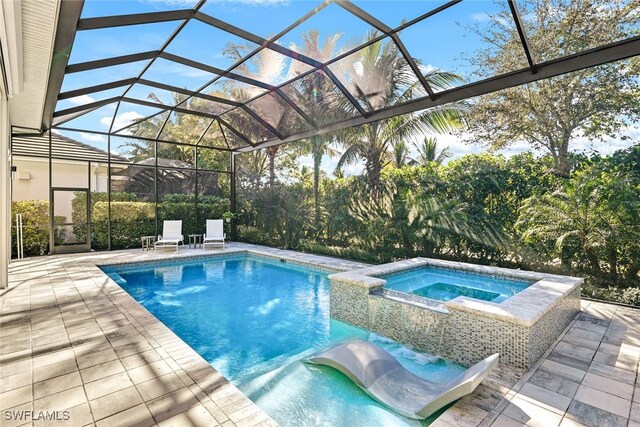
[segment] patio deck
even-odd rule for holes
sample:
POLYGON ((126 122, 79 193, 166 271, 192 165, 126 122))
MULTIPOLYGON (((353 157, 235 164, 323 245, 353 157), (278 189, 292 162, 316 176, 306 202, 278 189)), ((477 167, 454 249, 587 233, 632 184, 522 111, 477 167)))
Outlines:
MULTIPOLYGON (((13 263, 10 268, 9 287, 0 293, 0 402, 2 425, 31 425, 30 420, 7 419, 7 411, 60 411, 69 410, 67 423, 53 422, 59 425, 211 425, 266 426, 277 424, 232 385, 179 338, 98 269, 95 264, 176 258, 204 254, 201 249, 181 249, 179 253, 156 255, 135 250, 41 257, 13 263)), ((539 362, 528 372, 502 368, 490 377, 471 395, 460 400, 435 421, 434 426, 519 425, 619 425, 640 426, 640 389, 636 383, 640 350, 640 311, 612 305, 583 301, 583 311, 539 362)), ((340 269, 353 269, 362 264, 319 256, 237 243, 228 244, 225 252, 250 250, 340 269)), ((46 425, 44 420, 33 425, 46 425)))

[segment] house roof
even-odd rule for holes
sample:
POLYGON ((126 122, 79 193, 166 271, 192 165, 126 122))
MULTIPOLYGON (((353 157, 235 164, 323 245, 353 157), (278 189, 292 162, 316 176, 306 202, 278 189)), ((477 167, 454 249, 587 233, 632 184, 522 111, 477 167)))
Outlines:
POLYGON ((7 45, 2 46, 3 53, 8 59, 9 65, 12 69, 10 75, 14 81, 10 90, 9 107, 10 121, 12 125, 26 127, 40 130, 48 85, 49 73, 53 59, 53 42, 56 32, 60 2, 50 1, 11 1, 1 3, 4 7, 5 21, 3 25, 6 29, 7 45))
MULTIPOLYGON (((73 139, 63 135, 51 133, 51 157, 59 159, 99 162, 107 163, 109 160, 109 155, 107 151, 73 139)), ((20 156, 39 157, 49 158, 49 138, 47 134, 41 135, 26 135, 14 134, 12 138, 12 154, 20 156)), ((111 160, 126 163, 131 162, 125 157, 111 152, 111 160)))

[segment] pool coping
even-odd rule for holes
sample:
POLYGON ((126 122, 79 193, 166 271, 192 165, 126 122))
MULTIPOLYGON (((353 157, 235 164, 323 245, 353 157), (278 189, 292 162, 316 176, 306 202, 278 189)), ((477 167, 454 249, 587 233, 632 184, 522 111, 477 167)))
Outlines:
POLYGON ((106 260, 95 263, 97 267, 152 265, 160 263, 167 263, 189 259, 193 260, 206 259, 222 259, 245 254, 252 255, 273 260, 285 260, 289 263, 301 266, 309 266, 330 273, 335 273, 349 271, 355 266, 370 266, 368 264, 342 259, 325 256, 265 247, 264 249, 251 245, 246 245, 251 247, 226 249, 225 252, 185 253, 178 253, 170 257, 159 259, 153 259, 136 261, 124 260, 106 260), (338 261, 337 265, 334 261, 338 261))
MULTIPOLYGON (((532 326, 556 305, 561 302, 564 297, 582 285, 584 279, 576 277, 473 264, 427 258, 419 257, 385 264, 369 266, 355 270, 330 274, 329 279, 336 282, 358 286, 366 289, 370 292, 383 288, 388 281, 378 276, 418 269, 424 267, 434 267, 469 273, 475 273, 497 277, 533 281, 530 286, 504 301, 497 303, 479 300, 463 296, 459 296, 447 302, 439 302, 441 307, 445 309, 454 309, 508 322, 527 327, 532 326)), ((430 299, 421 297, 426 300, 430 299)))

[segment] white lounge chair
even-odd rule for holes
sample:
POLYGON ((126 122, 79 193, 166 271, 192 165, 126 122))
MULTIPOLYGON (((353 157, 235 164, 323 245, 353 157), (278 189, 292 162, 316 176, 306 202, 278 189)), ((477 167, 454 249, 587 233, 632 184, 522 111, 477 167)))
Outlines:
POLYGON ((306 362, 331 366, 343 373, 375 400, 404 416, 416 419, 426 418, 450 403, 472 392, 486 377, 497 364, 499 355, 495 354, 472 366, 448 383, 437 383, 428 381, 408 371, 388 352, 369 342, 361 340, 351 340, 307 358, 306 362))
POLYGON ((175 246, 176 252, 178 252, 178 245, 184 243, 182 232, 182 220, 164 220, 163 223, 163 234, 158 236, 158 240, 154 244, 154 253, 158 247, 168 247, 175 246))
POLYGON ((203 250, 206 248, 206 245, 222 245, 223 249, 226 236, 224 232, 224 225, 222 219, 215 219, 211 220, 206 220, 206 232, 203 236, 202 246, 203 250))

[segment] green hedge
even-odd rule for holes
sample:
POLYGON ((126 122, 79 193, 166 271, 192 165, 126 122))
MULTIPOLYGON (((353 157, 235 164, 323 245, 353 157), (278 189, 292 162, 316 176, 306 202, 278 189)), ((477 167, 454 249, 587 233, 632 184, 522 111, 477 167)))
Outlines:
MULTIPOLYGON (((111 193, 111 249, 120 249, 140 247, 140 237, 146 235, 156 235, 155 202, 139 202, 135 194, 127 193, 111 193)), ((206 219, 222 218, 222 214, 230 209, 229 199, 215 196, 200 196, 196 208, 196 199, 194 194, 170 194, 163 197, 158 206, 158 220, 182 219, 183 223, 183 235, 204 233, 206 219)), ((23 216, 24 256, 30 256, 49 254, 49 202, 40 200, 14 201, 12 207, 13 216, 20 212, 23 216)), ((96 250, 108 250, 108 193, 91 193, 92 237, 92 248, 96 250)), ((85 192, 77 192, 72 202, 72 220, 80 222, 84 219, 86 206, 85 192)), ((74 233, 80 240, 86 236, 86 226, 74 226, 74 233)), ((12 254, 17 257, 16 228, 12 226, 12 254)), ((55 241, 64 241, 64 233, 60 232, 55 241)), ((160 223, 159 233, 162 232, 160 223)))
POLYGON ((12 225, 12 256, 17 256, 17 239, 15 223, 15 214, 22 214, 23 226, 23 247, 25 256, 37 256, 49 253, 49 202, 41 200, 27 200, 25 201, 16 201, 12 202, 12 225))
POLYGON ((238 235, 237 237, 239 241, 250 243, 276 247, 278 246, 277 242, 269 236, 266 232, 261 229, 255 227, 243 225, 239 225, 237 229, 238 235))
MULTIPOLYGON (((146 235, 156 235, 155 202, 141 202, 135 201, 135 196, 128 193, 115 193, 117 201, 112 198, 111 207, 111 249, 123 249, 140 247, 140 237, 146 235)), ((207 218, 221 218, 223 213, 229 210, 230 203, 228 199, 212 196, 201 196, 198 201, 196 214, 195 196, 186 194, 171 194, 163 197, 162 201, 158 204, 158 216, 159 226, 158 233, 162 233, 161 221, 178 219, 183 221, 183 235, 204 233, 204 223, 207 218)), ((108 201, 95 201, 92 193, 92 247, 97 250, 104 250, 108 248, 108 201)), ((80 209, 84 207, 83 197, 79 199, 75 208, 80 209)), ((96 193, 100 198, 103 193, 96 193)))
MULTIPOLYGON (((112 219, 111 228, 112 249, 122 249, 140 246, 140 237, 144 235, 155 235, 155 204, 148 202, 122 201, 111 201, 111 215, 112 219)), ((108 202, 104 201, 100 201, 93 204, 92 219, 92 246, 94 249, 103 250, 108 248, 108 202)))

